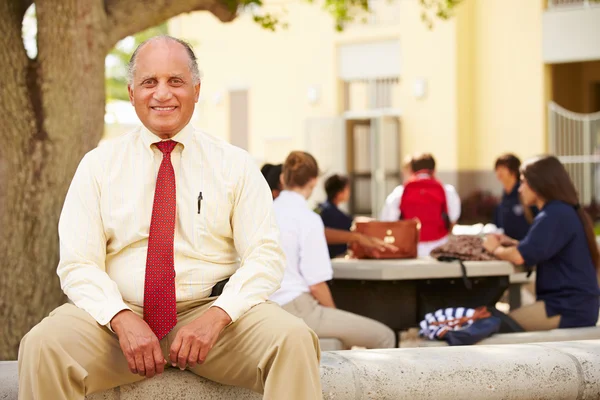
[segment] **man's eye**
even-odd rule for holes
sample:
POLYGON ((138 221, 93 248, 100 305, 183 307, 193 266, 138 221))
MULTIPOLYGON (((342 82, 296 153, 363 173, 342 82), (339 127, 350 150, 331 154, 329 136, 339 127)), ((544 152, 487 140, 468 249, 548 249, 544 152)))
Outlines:
POLYGON ((154 80, 150 79, 149 79, 142 81, 142 85, 146 85, 145 86, 154 84, 154 80))
POLYGON ((171 80, 171 82, 172 84, 179 85, 183 84, 183 81, 179 79, 175 79, 171 80))

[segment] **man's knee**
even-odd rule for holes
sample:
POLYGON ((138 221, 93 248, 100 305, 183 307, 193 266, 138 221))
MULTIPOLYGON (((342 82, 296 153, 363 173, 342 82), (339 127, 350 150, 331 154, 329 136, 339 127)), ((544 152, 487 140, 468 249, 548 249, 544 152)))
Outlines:
POLYGON ((18 357, 19 359, 35 357, 35 359, 43 360, 44 358, 39 356, 47 352, 51 352, 53 348, 59 347, 58 341, 50 333, 45 330, 38 324, 31 329, 21 340, 19 348, 19 353, 18 357))
POLYGON ((19 350, 19 359, 26 357, 28 358, 42 356, 40 359, 44 360, 48 359, 42 355, 60 354, 67 352, 74 345, 79 344, 79 336, 74 334, 73 324, 76 322, 70 320, 56 319, 53 316, 58 309, 50 313, 50 316, 45 318, 31 329, 21 340, 19 350))
POLYGON ((287 348, 311 347, 318 351, 318 337, 304 322, 304 321, 298 318, 294 318, 292 322, 287 323, 278 330, 278 340, 287 348))
POLYGON ((58 342, 38 325, 36 325, 23 337, 20 343, 18 354, 18 368, 20 379, 27 381, 38 379, 37 372, 41 367, 42 369, 55 368, 52 364, 58 359, 54 355, 61 350, 58 342))

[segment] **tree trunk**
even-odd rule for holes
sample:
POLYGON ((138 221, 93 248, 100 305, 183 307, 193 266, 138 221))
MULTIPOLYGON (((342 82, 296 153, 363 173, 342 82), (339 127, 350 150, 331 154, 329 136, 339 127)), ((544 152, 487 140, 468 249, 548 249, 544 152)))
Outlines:
POLYGON ((21 337, 53 309, 65 301, 56 272, 59 255, 57 225, 65 195, 76 168, 83 155, 97 145, 104 128, 104 60, 109 49, 124 36, 157 24, 179 13, 196 10, 209 10, 224 22, 235 18, 235 2, 218 0, 181 0, 174 2, 164 0, 36 0, 38 56, 34 61, 28 58, 21 39, 22 17, 32 0, 0 0, 0 112, 3 122, 0 132, 0 360, 16 359, 21 337))
POLYGON ((2 266, 0 272, 0 359, 16 359, 20 338, 34 325, 65 300, 55 271, 58 259, 57 223, 62 204, 71 179, 81 157, 98 143, 103 130, 104 104, 104 60, 107 50, 103 0, 67 0, 58 5, 52 1, 36 1, 36 11, 38 19, 38 55, 36 60, 30 60, 25 53, 21 37, 21 10, 5 1, 0 6, 0 26, 9 26, 5 19, 10 19, 8 42, 0 46, 0 58, 3 62, 1 75, 5 80, 0 88, 0 115, 4 116, 0 149, 0 227, 0 262, 2 266))

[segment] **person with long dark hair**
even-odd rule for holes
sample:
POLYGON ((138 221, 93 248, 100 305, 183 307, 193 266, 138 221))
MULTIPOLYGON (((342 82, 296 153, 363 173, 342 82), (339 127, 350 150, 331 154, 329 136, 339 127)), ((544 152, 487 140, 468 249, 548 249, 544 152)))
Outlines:
POLYGON ((309 208, 307 200, 313 192, 319 172, 317 163, 312 155, 301 151, 293 151, 287 158, 283 167, 283 179, 284 189, 274 203, 275 216, 280 230, 281 242, 287 261, 281 288, 269 298, 281 305, 283 309, 300 318, 320 337, 337 338, 348 348, 355 346, 370 348, 388 348, 395 347, 395 335, 391 329, 378 321, 337 309, 327 282, 332 279, 333 272, 324 231, 324 225, 320 217, 309 208))
POLYGON ((536 286, 537 302, 510 312, 510 316, 527 331, 592 326, 596 325, 599 313, 599 298, 600 294, 597 275, 600 257, 591 220, 580 204, 577 192, 566 170, 559 160, 553 156, 541 156, 528 161, 521 168, 521 181, 520 192, 524 205, 529 206, 535 205, 540 211, 524 239, 519 242, 512 240, 513 246, 504 247, 500 244, 503 238, 498 235, 488 235, 484 241, 484 247, 499 258, 519 265, 523 264, 529 269, 536 265, 536 286))

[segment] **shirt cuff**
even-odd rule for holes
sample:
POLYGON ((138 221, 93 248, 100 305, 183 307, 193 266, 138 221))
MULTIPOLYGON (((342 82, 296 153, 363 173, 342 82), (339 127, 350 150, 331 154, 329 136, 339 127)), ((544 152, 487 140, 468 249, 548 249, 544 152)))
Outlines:
POLYGON ((318 284, 332 280, 333 276, 331 274, 327 274, 320 277, 311 277, 311 279, 309 281, 307 278, 306 283, 309 286, 317 285, 318 284))
POLYGON ((123 301, 123 303, 111 305, 107 310, 100 318, 96 318, 97 322, 101 325, 106 326, 111 332, 115 333, 115 331, 113 330, 110 322, 118 313, 124 310, 128 310, 132 311, 130 307, 128 307, 123 301))
POLYGON ((211 307, 219 307, 227 313, 231 319, 231 323, 233 323, 253 306, 263 302, 263 300, 258 300, 250 302, 238 299, 240 298, 235 298, 230 295, 222 294, 216 300, 211 307))

